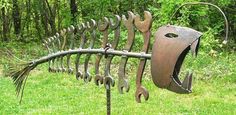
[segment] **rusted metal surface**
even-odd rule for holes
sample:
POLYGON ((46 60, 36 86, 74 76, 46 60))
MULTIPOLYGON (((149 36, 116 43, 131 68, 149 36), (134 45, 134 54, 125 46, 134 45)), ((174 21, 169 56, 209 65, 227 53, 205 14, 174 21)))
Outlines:
MULTIPOLYGON (((129 52, 131 51, 134 41, 135 35, 134 21, 134 19, 135 15, 130 11, 128 11, 128 20, 125 16, 125 15, 122 16, 122 20, 125 27, 127 28, 128 34, 127 38, 127 42, 123 50, 123 51, 128 53, 129 52)), ((125 74, 125 70, 128 59, 128 57, 124 55, 123 55, 120 62, 118 73, 119 78, 118 83, 118 89, 120 93, 124 93, 123 92, 124 87, 126 90, 126 92, 128 92, 130 87, 129 85, 127 76, 125 74)))
MULTIPOLYGON (((91 19, 91 21, 89 22, 87 22, 87 27, 90 34, 90 44, 88 48, 89 49, 93 49, 96 37, 96 31, 97 25, 95 20, 91 19)), ((89 62, 91 55, 92 54, 87 54, 85 59, 84 66, 84 78, 83 76, 84 81, 85 81, 87 82, 92 80, 92 78, 89 72, 88 67, 89 62)))
MULTIPOLYGON (((109 22, 108 18, 104 17, 103 19, 98 22, 98 29, 101 33, 102 31, 103 36, 102 36, 103 38, 101 46, 101 49, 105 48, 108 40, 108 33, 109 35, 108 30, 109 26, 109 22)), ((96 85, 103 84, 103 76, 100 74, 99 69, 100 63, 102 56, 101 54, 97 54, 95 65, 95 79, 94 77, 96 85)))
MULTIPOLYGON (((145 11, 144 14, 144 21, 141 21, 140 16, 138 15, 136 15, 135 20, 135 25, 138 30, 142 33, 144 41, 143 47, 141 51, 141 52, 145 54, 149 52, 148 51, 150 41, 151 33, 150 29, 152 24, 152 16, 150 12, 145 11)), ((145 100, 148 100, 149 96, 149 93, 146 88, 142 86, 141 81, 142 83, 142 78, 146 63, 147 59, 143 58, 140 58, 140 62, 139 64, 137 73, 136 78, 136 94, 135 92, 136 101, 140 103, 141 101, 141 95, 143 95, 145 100)))
POLYGON ((192 77, 192 73, 188 73, 183 82, 180 81, 178 76, 180 71, 180 69, 185 57, 189 50, 191 50, 193 55, 197 55, 197 54, 199 43, 200 38, 202 34, 199 32, 195 30, 189 28, 170 25, 160 27, 156 33, 155 34, 155 41, 153 47, 151 62, 151 72, 153 81, 155 85, 161 88, 165 88, 171 91, 178 93, 190 93, 191 91, 192 77))
MULTIPOLYGON (((120 23, 121 19, 120 16, 116 15, 115 18, 114 22, 111 18, 110 21, 110 27, 113 31, 114 29, 114 39, 112 43, 113 44, 106 44, 105 48, 106 52, 104 53, 107 53, 107 50, 116 50, 119 40, 120 36, 120 23)), ((104 80, 104 84, 105 82, 104 86, 105 85, 110 84, 108 85, 114 86, 115 82, 113 78, 110 73, 110 68, 111 62, 114 56, 114 55, 109 54, 111 55, 106 54, 108 55, 104 57, 106 58, 105 66, 104 77, 105 75, 104 80)))

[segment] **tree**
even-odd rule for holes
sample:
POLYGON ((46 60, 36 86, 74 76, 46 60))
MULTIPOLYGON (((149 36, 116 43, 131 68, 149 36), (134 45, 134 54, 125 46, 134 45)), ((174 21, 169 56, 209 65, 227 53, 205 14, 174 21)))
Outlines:
POLYGON ((18 36, 20 34, 21 28, 21 23, 20 10, 18 4, 18 0, 12 0, 13 7, 12 11, 13 9, 12 14, 14 25, 14 33, 18 36))
POLYGON ((77 22, 77 18, 76 20, 77 14, 76 15, 77 11, 77 5, 75 0, 70 0, 70 6, 72 18, 71 19, 73 25, 75 25, 77 22))

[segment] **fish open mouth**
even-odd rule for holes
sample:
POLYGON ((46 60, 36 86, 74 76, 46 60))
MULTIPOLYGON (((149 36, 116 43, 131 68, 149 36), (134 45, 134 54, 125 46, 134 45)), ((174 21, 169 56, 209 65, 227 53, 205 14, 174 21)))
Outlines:
POLYGON ((200 40, 202 33, 190 28, 171 25, 167 25, 167 26, 160 27, 155 34, 155 41, 152 49, 151 68, 152 79, 155 85, 160 88, 164 88, 174 92, 182 94, 191 93, 192 82, 192 78, 193 74, 189 72, 187 74, 183 81, 182 82, 179 78, 179 74, 181 69, 181 67, 187 54, 188 54, 190 50, 194 58, 195 57, 196 57, 198 52, 200 40))
POLYGON ((186 93, 190 93, 192 92, 191 87, 192 89, 192 79, 193 73, 191 72, 187 72, 187 73, 182 83, 181 80, 180 82, 179 75, 180 71, 183 63, 186 56, 189 52, 191 50, 193 56, 195 57, 197 56, 200 40, 200 36, 196 41, 192 42, 194 43, 190 45, 185 49, 183 51, 179 56, 174 68, 174 70, 172 74, 172 80, 168 88, 167 89, 177 93, 181 93, 182 94, 186 93))

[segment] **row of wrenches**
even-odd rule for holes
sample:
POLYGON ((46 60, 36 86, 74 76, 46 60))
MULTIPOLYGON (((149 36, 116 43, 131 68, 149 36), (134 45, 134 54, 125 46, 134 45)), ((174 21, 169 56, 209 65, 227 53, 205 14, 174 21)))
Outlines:
MULTIPOLYGON (((62 29, 59 33, 57 33, 52 37, 43 40, 43 45, 48 49, 48 55, 58 52, 63 51, 75 49, 84 49, 89 38, 90 43, 86 49, 93 49, 96 41, 97 40, 102 42, 100 48, 102 49, 117 50, 117 48, 121 34, 121 24, 123 24, 127 30, 127 41, 122 51, 127 53, 131 52, 133 45, 135 41, 135 33, 137 29, 143 36, 143 46, 140 52, 142 54, 147 54, 149 47, 151 34, 152 16, 150 12, 144 10, 144 20, 141 20, 141 18, 138 14, 134 15, 135 14, 128 10, 128 18, 124 15, 122 15, 122 20, 119 15, 115 15, 114 19, 105 17, 98 21, 98 23, 92 19, 90 21, 75 26, 71 26, 66 29, 62 29), (110 43, 109 41, 109 34, 114 33, 114 37, 110 43), (79 47, 76 47, 76 41, 79 37, 80 43, 79 47), (98 31, 102 34, 101 39, 98 38, 98 31)), ((92 80, 90 73, 88 68, 90 59, 92 54, 86 54, 84 65, 84 73, 82 73, 79 67, 81 56, 83 54, 77 53, 75 61, 75 68, 73 69, 71 65, 71 53, 65 56, 61 56, 50 61, 49 62, 49 72, 62 72, 75 73, 77 79, 84 79, 85 82, 88 82, 92 80), (66 56, 66 62, 63 61, 66 56), (64 68, 64 62, 67 65, 64 68)), ((95 71, 95 76, 94 78, 96 85, 102 84, 114 86, 115 84, 114 80, 110 72, 111 64, 114 55, 107 55, 107 56, 98 53, 96 54, 95 71), (101 60, 103 56, 106 58, 104 75, 101 75, 99 69, 101 60)), ((141 102, 141 95, 143 95, 145 100, 148 100, 149 94, 145 87, 141 85, 143 73, 145 68, 146 62, 149 58, 140 58, 139 64, 136 77, 136 91, 135 96, 137 102, 141 102)), ((125 73, 126 65, 129 57, 125 56, 121 56, 121 60, 119 65, 118 74, 118 89, 121 94, 125 91, 128 92, 130 88, 127 75, 125 73)))

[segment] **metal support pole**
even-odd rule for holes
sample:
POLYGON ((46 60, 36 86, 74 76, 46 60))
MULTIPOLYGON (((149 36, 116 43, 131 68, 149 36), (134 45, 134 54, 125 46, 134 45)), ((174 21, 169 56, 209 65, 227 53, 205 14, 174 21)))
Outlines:
POLYGON ((107 115, 111 115, 111 93, 110 86, 109 82, 106 86, 106 92, 107 106, 107 115))

